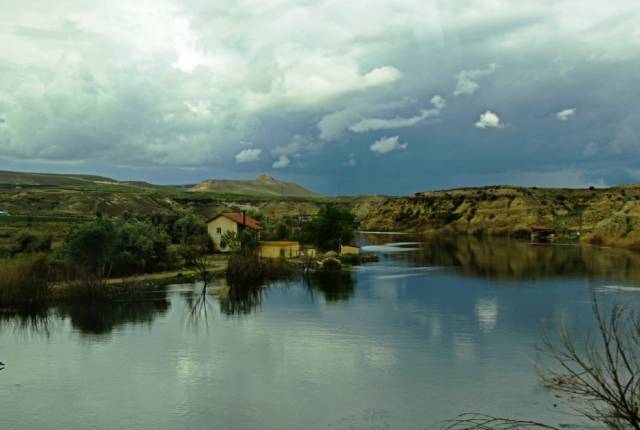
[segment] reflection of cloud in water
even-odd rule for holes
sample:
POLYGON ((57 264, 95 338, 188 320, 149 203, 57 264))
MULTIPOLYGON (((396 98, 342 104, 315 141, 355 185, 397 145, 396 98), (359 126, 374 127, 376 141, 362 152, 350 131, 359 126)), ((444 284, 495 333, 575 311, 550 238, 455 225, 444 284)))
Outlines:
POLYGON ((377 280, 391 280, 422 276, 426 273, 435 270, 439 270, 439 267, 427 267, 429 266, 420 267, 384 266, 356 266, 353 268, 357 271, 374 273, 373 278, 377 280), (382 274, 375 274, 380 272, 382 274))
POLYGON ((441 319, 439 315, 434 315, 431 317, 430 326, 430 330, 431 338, 436 341, 439 340, 442 332, 442 326, 441 319))
POLYGON ((414 248, 400 247, 384 245, 368 245, 361 248, 363 252, 394 253, 405 252, 418 251, 420 248, 414 248))
POLYGON ((406 274, 402 274, 382 275, 377 276, 374 278, 381 280, 386 280, 399 279, 412 277, 421 276, 421 273, 404 273, 406 274))
POLYGON ((394 350, 386 346, 380 345, 372 345, 367 348, 364 351, 365 356, 368 364, 372 367, 377 368, 390 368, 394 366, 397 360, 394 350))
POLYGON ((421 249, 414 246, 419 244, 420 246, 421 242, 396 242, 394 243, 389 243, 382 245, 366 245, 361 247, 362 251, 367 252, 392 253, 407 252, 418 251, 421 249))
POLYGON ((484 333, 489 333, 495 328, 497 320, 498 312, 498 308, 497 303, 495 299, 479 299, 476 304, 475 309, 477 318, 481 328, 484 333))
POLYGON ((606 286, 602 286, 597 289, 600 292, 610 292, 610 293, 619 291, 628 292, 640 292, 640 287, 631 286, 617 285, 604 285, 606 286))
POLYGON ((467 333, 456 333, 453 337, 453 351, 456 358, 463 359, 474 359, 475 355, 475 345, 473 337, 467 333))
POLYGON ((441 267, 433 266, 422 266, 412 267, 400 266, 378 265, 362 265, 360 266, 354 266, 350 269, 353 271, 364 272, 381 272, 385 273, 396 272, 423 272, 437 270, 441 269, 441 267))

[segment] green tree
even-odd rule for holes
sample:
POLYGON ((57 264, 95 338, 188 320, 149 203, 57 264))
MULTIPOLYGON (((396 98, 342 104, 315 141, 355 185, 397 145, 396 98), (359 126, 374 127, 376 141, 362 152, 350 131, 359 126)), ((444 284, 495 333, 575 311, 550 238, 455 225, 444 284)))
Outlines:
POLYGON ((212 245, 208 234, 206 222, 191 213, 176 222, 176 230, 180 238, 179 253, 184 260, 187 266, 193 268, 196 272, 199 278, 203 283, 203 292, 207 287, 212 275, 208 269, 208 258, 212 251, 212 245))
POLYGON ((160 228, 154 226, 147 222, 137 221, 134 220, 117 226, 115 249, 115 253, 114 272, 122 275, 144 272, 150 272, 169 268, 172 264, 171 258, 169 257, 168 248, 170 241, 168 234, 160 228))
POLYGON ((223 234, 220 244, 222 248, 227 248, 232 252, 247 255, 255 254, 259 245, 259 241, 256 233, 249 229, 245 228, 236 233, 237 232, 228 231, 223 234))
POLYGON ((99 219, 95 221, 84 224, 74 230, 66 237, 63 250, 67 257, 81 272, 87 287, 91 288, 104 286, 113 268, 116 246, 116 229, 113 223, 107 220, 99 219))
POLYGON ((355 230, 357 226, 354 214, 348 209, 337 205, 332 202, 323 206, 315 217, 310 221, 303 225, 301 233, 301 241, 315 245, 320 251, 337 251, 341 244, 348 243, 353 240, 355 230))

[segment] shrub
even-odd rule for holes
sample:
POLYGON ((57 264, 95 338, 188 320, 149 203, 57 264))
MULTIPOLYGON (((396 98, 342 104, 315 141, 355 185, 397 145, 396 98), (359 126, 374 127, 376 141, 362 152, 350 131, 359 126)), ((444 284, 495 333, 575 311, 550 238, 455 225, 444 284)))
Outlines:
POLYGON ((315 217, 304 225, 301 232, 301 242, 313 244, 321 251, 337 251, 341 243, 348 243, 353 240, 355 229, 357 225, 355 216, 349 209, 340 207, 331 203, 323 206, 315 217))
POLYGON ((22 230, 14 234, 11 239, 10 252, 13 256, 19 253, 45 252, 50 250, 52 239, 50 235, 37 233, 27 230, 22 230))
POLYGON ((17 304, 21 305, 30 304, 35 304, 45 300, 50 296, 49 266, 45 256, 37 254, 15 257, 8 260, 0 261, 0 303, 5 304, 17 304))

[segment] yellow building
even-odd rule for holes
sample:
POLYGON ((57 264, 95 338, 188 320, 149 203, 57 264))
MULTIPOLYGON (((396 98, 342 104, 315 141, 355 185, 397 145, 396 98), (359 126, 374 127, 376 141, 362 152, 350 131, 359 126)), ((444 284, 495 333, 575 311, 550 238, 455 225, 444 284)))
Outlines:
POLYGON ((228 252, 231 250, 227 247, 222 247, 221 242, 223 235, 228 232, 232 232, 236 234, 245 228, 258 232, 258 238, 261 228, 260 224, 254 219, 244 213, 231 212, 233 213, 224 213, 210 218, 207 222, 207 227, 208 233, 214 245, 214 250, 222 252, 228 252))
POLYGON ((298 241, 264 241, 260 242, 259 253, 260 256, 266 258, 294 258, 300 256, 300 246, 298 241))
POLYGON ((341 245, 339 255, 356 255, 360 253, 360 248, 354 245, 341 245))

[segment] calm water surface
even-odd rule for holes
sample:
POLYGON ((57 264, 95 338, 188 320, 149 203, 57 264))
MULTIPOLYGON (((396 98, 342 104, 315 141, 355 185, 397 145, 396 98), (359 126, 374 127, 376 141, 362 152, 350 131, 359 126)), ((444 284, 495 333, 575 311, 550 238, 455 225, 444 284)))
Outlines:
POLYGON ((149 294, 148 299, 105 307, 84 305, 49 308, 35 315, 1 315, 0 320, 0 360, 7 364, 0 374, 0 429, 115 429, 219 428, 224 429, 410 429, 431 428, 440 421, 470 411, 549 421, 558 424, 575 422, 540 384, 534 368, 535 350, 546 325, 553 327, 562 319, 579 333, 591 327, 590 291, 595 291, 603 301, 619 300, 638 306, 640 295, 640 256, 628 252, 588 247, 536 245, 502 240, 438 239, 361 235, 359 240, 381 255, 380 262, 361 266, 341 276, 275 284, 258 296, 231 302, 200 296, 193 286, 176 286, 149 294))

